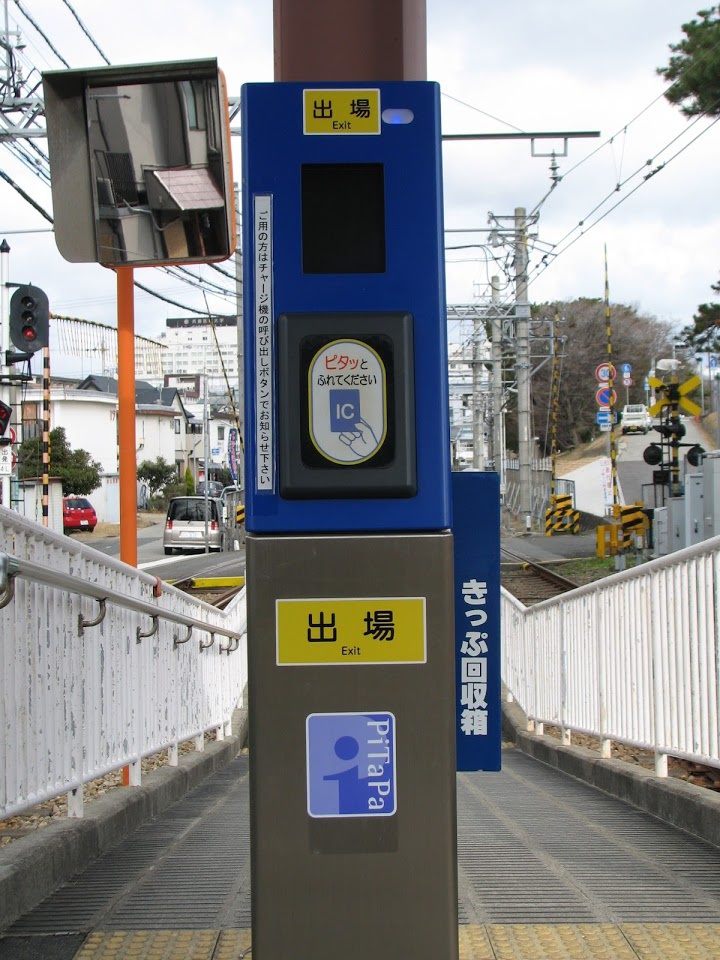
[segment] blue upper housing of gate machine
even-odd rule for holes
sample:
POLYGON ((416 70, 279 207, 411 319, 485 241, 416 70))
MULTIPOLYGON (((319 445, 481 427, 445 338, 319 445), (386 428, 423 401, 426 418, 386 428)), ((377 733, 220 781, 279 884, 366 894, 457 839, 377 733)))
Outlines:
POLYGON ((253 533, 273 533, 434 530, 450 528, 450 470, 439 88, 425 81, 374 84, 251 83, 242 89, 246 479, 246 527, 253 533))

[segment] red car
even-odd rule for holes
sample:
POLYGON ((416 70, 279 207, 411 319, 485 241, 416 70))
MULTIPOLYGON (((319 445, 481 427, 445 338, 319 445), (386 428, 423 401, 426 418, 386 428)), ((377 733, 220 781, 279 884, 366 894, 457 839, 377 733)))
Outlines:
POLYGON ((75 530, 85 530, 93 532, 97 524, 97 517, 96 512, 88 500, 83 497, 70 497, 63 498, 63 529, 65 533, 75 530))

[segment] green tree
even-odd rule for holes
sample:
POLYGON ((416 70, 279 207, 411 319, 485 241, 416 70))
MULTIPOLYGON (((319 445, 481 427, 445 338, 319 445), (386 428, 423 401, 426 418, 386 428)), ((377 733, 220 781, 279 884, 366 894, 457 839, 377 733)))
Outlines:
POLYGON ((143 460, 137 469, 137 477, 146 482, 149 489, 150 498, 154 497, 167 485, 177 479, 176 469, 175 465, 167 463, 163 457, 159 456, 155 461, 143 460))
POLYGON ((658 73, 671 84, 664 95, 670 103, 678 106, 688 118, 702 114, 714 116, 720 114, 720 7, 714 6, 698 12, 699 20, 693 20, 681 26, 686 38, 678 43, 669 45, 672 55, 667 66, 658 68, 658 73))
MULTIPOLYGON (((101 463, 92 460, 89 453, 82 449, 72 450, 67 440, 65 429, 60 426, 50 431, 49 457, 49 475, 61 478, 63 495, 74 494, 87 496, 100 486, 101 463)), ((43 473, 42 452, 42 438, 33 437, 24 441, 19 448, 18 461, 19 477, 23 479, 33 477, 38 477, 43 473)))
MULTIPOLYGON (((678 43, 669 46, 673 54, 667 67, 658 68, 658 73, 671 84, 665 93, 666 100, 678 106, 687 117, 701 115, 720 116, 720 4, 698 12, 699 20, 693 20, 681 26, 686 38, 678 43)), ((720 303, 706 303, 700 305, 693 319, 693 325, 683 329, 681 335, 689 349, 704 351, 720 351, 720 303)), ((720 292, 720 283, 712 286, 713 292, 720 292)))
POLYGON ((195 482, 191 471, 188 467, 185 472, 185 483, 186 493, 189 497, 195 494, 195 482))
MULTIPOLYGON (((711 302, 699 305, 693 319, 693 324, 684 328, 681 332, 680 336, 688 348, 696 351, 707 352, 720 352, 720 303, 711 302)), ((714 292, 720 293, 720 283, 711 286, 714 292)))

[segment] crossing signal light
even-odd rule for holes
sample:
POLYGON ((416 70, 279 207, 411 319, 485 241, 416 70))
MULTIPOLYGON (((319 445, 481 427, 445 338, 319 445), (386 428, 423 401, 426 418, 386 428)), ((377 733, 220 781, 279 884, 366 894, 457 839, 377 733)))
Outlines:
POLYGON ((19 285, 10 300, 10 338, 16 349, 29 353, 33 353, 49 345, 49 301, 44 291, 32 285, 19 285))
POLYGON ((704 448, 700 445, 696 444, 689 449, 686 456, 687 460, 691 466, 696 467, 702 463, 703 456, 705 452, 704 448))
POLYGON ((671 446, 679 446, 681 438, 686 435, 686 427, 680 420, 672 419, 658 425, 654 425, 654 429, 661 433, 663 437, 669 440, 671 446))
POLYGON ((660 464, 662 462, 663 456, 661 447, 654 443, 653 443, 643 451, 643 458, 646 463, 653 466, 660 464))
POLYGON ((0 438, 4 436, 9 425, 12 413, 12 408, 4 402, 0 401, 0 438))

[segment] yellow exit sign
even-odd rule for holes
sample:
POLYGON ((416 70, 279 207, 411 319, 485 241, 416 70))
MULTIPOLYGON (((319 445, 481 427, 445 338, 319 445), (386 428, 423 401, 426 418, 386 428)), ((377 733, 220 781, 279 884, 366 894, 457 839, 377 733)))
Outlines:
POLYGON ((308 135, 375 135, 380 133, 380 89, 364 89, 307 89, 303 91, 303 132, 308 135))
POLYGON ((376 597, 372 598, 276 599, 276 652, 278 665, 313 665, 426 663, 426 603, 423 597, 376 597))

